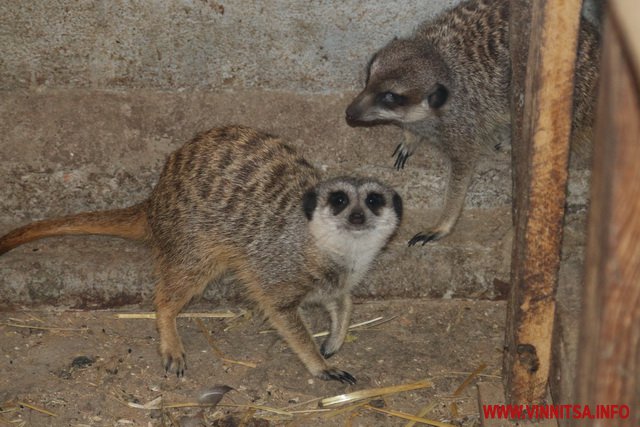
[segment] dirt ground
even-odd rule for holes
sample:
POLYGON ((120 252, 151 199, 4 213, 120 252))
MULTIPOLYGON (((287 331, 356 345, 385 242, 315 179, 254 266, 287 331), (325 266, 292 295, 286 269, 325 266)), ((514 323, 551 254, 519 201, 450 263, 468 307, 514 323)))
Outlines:
MULTIPOLYGON (((296 357, 262 319, 249 311, 234 318, 180 318, 178 324, 187 351, 188 369, 184 378, 164 374, 157 351, 158 341, 153 319, 117 319, 116 313, 141 312, 139 307, 115 311, 16 311, 0 313, 1 358, 0 373, 0 425, 49 426, 347 426, 405 426, 407 420, 381 413, 371 408, 415 414, 429 404, 433 408, 423 417, 460 426, 479 426, 476 381, 500 382, 501 351, 504 331, 505 306, 503 302, 451 300, 395 300, 356 304, 352 324, 382 317, 377 324, 352 331, 340 352, 330 362, 352 374, 359 380, 355 386, 318 380, 311 377, 296 357), (347 406, 347 410, 337 412, 336 407, 319 410, 320 399, 364 389, 402 385, 428 379, 432 386, 388 395, 371 401, 369 406, 347 406), (194 406, 203 392, 218 384, 233 387, 215 407, 194 406), (484 363, 486 368, 458 391, 470 374, 484 363), (221 357, 235 361, 254 363, 254 367, 222 360, 221 357)), ((321 311, 310 310, 305 312, 313 331, 322 331, 326 326, 321 311)), ((210 308, 196 305, 189 308, 190 312, 210 312, 210 308)))

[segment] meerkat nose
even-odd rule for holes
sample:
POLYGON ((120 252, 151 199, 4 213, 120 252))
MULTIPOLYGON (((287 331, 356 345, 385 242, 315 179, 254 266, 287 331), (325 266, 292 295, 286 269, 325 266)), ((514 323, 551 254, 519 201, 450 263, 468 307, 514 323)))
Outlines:
POLYGON ((364 224, 365 220, 365 216, 363 211, 360 209, 354 209, 350 214, 348 218, 349 222, 352 224, 356 225, 360 225, 364 224))
POLYGON ((346 109, 345 116, 346 122, 350 125, 354 125, 358 123, 361 114, 357 105, 352 104, 346 109))
POLYGON ((348 111, 347 110, 345 117, 346 122, 349 124, 354 122, 355 120, 354 116, 348 111))

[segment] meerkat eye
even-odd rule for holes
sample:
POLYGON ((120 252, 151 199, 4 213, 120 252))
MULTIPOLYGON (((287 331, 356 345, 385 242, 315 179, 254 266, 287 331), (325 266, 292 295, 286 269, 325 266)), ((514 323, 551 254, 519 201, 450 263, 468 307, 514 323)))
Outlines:
POLYGON ((373 212, 377 214, 380 208, 385 205, 385 201, 384 196, 378 193, 372 192, 367 195, 365 202, 368 208, 373 212))
POLYGON ((395 102, 396 95, 392 92, 386 92, 381 94, 381 100, 383 103, 390 104, 394 104, 395 102))
POLYGON ((329 194, 328 201, 329 205, 333 208, 334 215, 340 213, 348 205, 349 201, 347 194, 341 191, 336 191, 338 192, 333 192, 329 194))
POLYGON ((407 97, 391 92, 383 92, 378 95, 378 102, 388 107, 393 107, 405 105, 407 101, 407 97))

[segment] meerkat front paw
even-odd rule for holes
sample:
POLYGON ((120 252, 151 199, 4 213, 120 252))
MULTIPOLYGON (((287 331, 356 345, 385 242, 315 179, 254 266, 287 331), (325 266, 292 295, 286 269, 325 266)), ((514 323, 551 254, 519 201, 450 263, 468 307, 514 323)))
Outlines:
POLYGON ((187 368, 186 359, 186 355, 181 345, 176 347, 161 349, 162 363, 166 373, 175 372, 177 377, 184 377, 184 372, 187 368))
POLYGON ((402 144, 404 143, 400 143, 393 152, 392 157, 395 157, 394 168, 397 170, 403 169, 408 159, 413 153, 409 151, 409 149, 402 144))
POLYGON ((318 376, 321 380, 335 380, 343 383, 352 385, 356 384, 356 378, 352 376, 352 375, 345 371, 340 370, 336 368, 329 368, 322 371, 318 376))
POLYGON ((450 233, 442 231, 435 230, 432 231, 420 232, 413 236, 408 242, 408 246, 413 246, 421 242, 423 246, 429 242, 436 241, 444 237, 450 233))
POLYGON ((391 157, 395 157, 394 168, 397 170, 403 169, 409 157, 412 156, 416 148, 419 138, 414 134, 406 130, 403 133, 404 139, 402 143, 398 144, 391 157))

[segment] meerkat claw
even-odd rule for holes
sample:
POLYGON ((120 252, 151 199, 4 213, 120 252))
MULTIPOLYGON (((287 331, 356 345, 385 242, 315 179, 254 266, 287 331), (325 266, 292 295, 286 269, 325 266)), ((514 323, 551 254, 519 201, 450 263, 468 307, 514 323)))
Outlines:
POLYGON ((324 380, 334 380, 338 381, 342 383, 353 385, 357 382, 356 378, 347 372, 339 370, 335 368, 329 368, 331 369, 324 370, 321 375, 320 378, 324 380))
POLYGON ((412 154, 408 153, 403 155, 402 163, 400 167, 402 169, 404 169, 406 163, 408 159, 412 154))
POLYGON ((439 232, 431 232, 425 233, 419 232, 408 241, 408 246, 413 246, 420 242, 422 242, 423 247, 427 243, 432 241, 436 241, 443 237, 444 237, 445 233, 439 232))
POLYGON ((404 147, 402 143, 397 147, 392 156, 396 158, 394 164, 394 168, 397 170, 403 169, 408 159, 412 154, 404 147))
POLYGON ((394 151, 391 156, 392 158, 396 156, 401 148, 402 147, 402 143, 399 143, 396 147, 394 151))
POLYGON ((171 356, 167 356, 167 357, 163 359, 163 366, 166 375, 167 373, 175 371, 177 378, 184 377, 185 368, 187 368, 186 361, 186 355, 183 353, 181 358, 175 358, 171 356))

